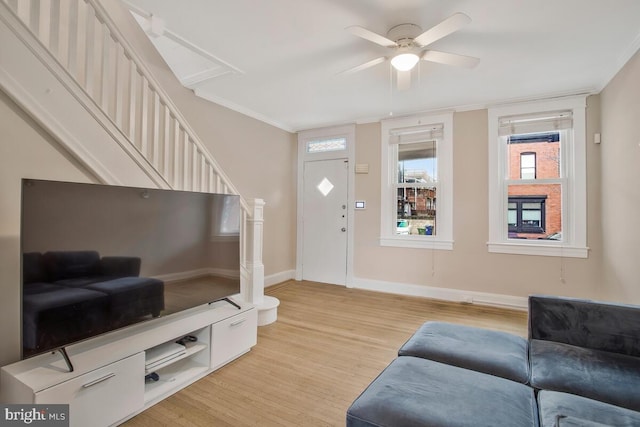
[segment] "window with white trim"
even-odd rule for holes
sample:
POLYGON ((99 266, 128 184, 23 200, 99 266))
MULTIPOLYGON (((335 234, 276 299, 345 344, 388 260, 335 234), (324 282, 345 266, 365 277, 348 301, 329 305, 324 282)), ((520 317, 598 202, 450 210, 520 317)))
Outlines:
POLYGON ((380 241, 382 246, 419 247, 452 250, 452 114, 435 115, 417 116, 382 121, 382 134, 381 237, 380 241))
POLYGON ((489 109, 489 241, 489 252, 554 256, 587 257, 586 236, 586 148, 585 97, 573 97, 563 99, 508 105, 489 109))

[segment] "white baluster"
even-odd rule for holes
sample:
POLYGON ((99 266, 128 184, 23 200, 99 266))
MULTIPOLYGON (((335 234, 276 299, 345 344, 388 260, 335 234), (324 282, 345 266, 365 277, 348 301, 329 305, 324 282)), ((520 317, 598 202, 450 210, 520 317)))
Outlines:
POLYGON ((148 149, 149 142, 148 129, 149 125, 148 123, 150 96, 148 82, 144 76, 142 76, 141 81, 142 86, 141 105, 141 113, 140 136, 140 151, 146 159, 148 149))
POLYGON ((183 148, 184 148, 183 167, 183 179, 182 186, 183 190, 191 190, 191 183, 189 179, 190 164, 192 157, 190 154, 192 146, 189 140, 189 136, 185 131, 185 136, 183 148))
POLYGON ((136 65, 133 61, 129 61, 128 67, 129 73, 129 80, 130 84, 129 93, 129 126, 128 133, 130 141, 137 147, 136 138, 136 129, 138 106, 137 96, 139 77, 136 65))
POLYGON ((149 159, 156 169, 159 167, 160 141, 159 143, 160 125, 160 100, 157 92, 153 89, 153 112, 151 120, 152 120, 152 140, 151 151, 149 159))
POLYGON ((192 146, 192 151, 193 155, 191 165, 192 163, 191 186, 191 191, 198 191, 199 177, 198 173, 199 163, 198 159, 199 157, 199 151, 197 147, 194 142, 190 138, 190 143, 192 146))
POLYGON ((22 0, 30 4, 29 9, 29 15, 28 19, 26 23, 29 28, 34 34, 37 38, 40 35, 39 30, 40 3, 39 0, 22 0))
POLYGON ((70 3, 68 11, 68 28, 69 32, 68 37, 68 53, 66 64, 67 69, 73 77, 78 78, 77 60, 78 56, 78 1, 72 0, 70 3))
POLYGON ((104 25, 101 27, 102 37, 101 79, 100 84, 101 88, 100 99, 100 105, 103 111, 108 114, 109 100, 109 94, 108 90, 111 83, 109 70, 110 70, 110 50, 111 39, 108 28, 104 25))
POLYGON ((14 8, 13 8, 20 20, 24 22, 27 26, 31 28, 30 23, 31 25, 31 0, 20 0, 15 4, 14 8))
POLYGON ((85 17, 86 25, 85 35, 86 41, 86 51, 84 57, 84 62, 85 90, 95 102, 95 90, 94 86, 95 74, 95 56, 96 48, 95 43, 96 39, 95 32, 95 27, 96 21, 94 9, 91 7, 86 7, 86 19, 85 17))
POLYGON ((218 173, 216 176, 216 185, 215 192, 218 193, 222 193, 222 178, 218 173))
POLYGON ((115 67, 114 74, 115 82, 114 86, 115 92, 115 102, 114 121, 119 129, 123 129, 124 109, 124 95, 126 84, 123 73, 123 68, 126 58, 122 46, 119 44, 115 44, 115 67))
POLYGON ((58 28, 57 35, 58 33, 57 53, 56 57, 61 64, 65 66, 68 65, 69 34, 70 29, 69 19, 70 0, 59 0, 58 11, 58 28))
POLYGON ((207 160, 204 154, 202 152, 200 155, 200 191, 204 192, 207 191, 207 160))
POLYGON ((182 140, 184 133, 181 128, 179 122, 176 120, 174 127, 174 139, 173 166, 172 184, 174 189, 179 189, 183 187, 180 180, 181 176, 181 172, 180 168, 181 162, 180 162, 182 150, 181 151, 182 144, 182 140))
POLYGON ((51 6, 51 0, 39 0, 38 25, 38 30, 37 34, 42 43, 49 49, 50 32, 51 6))
POLYGON ((50 30, 48 47, 54 57, 58 57, 59 49, 59 43, 60 21, 60 1, 53 1, 50 6, 50 30))
POLYGON ((171 128, 172 117, 170 113, 169 109, 165 104, 164 109, 164 133, 163 138, 164 142, 163 161, 163 169, 161 172, 164 177, 169 181, 170 171, 170 158, 172 151, 172 145, 171 141, 172 137, 171 128))
POLYGON ((76 46, 74 57, 74 61, 75 67, 74 71, 78 84, 83 87, 85 86, 86 78, 85 67, 87 55, 88 55, 89 41, 87 37, 87 11, 89 8, 84 0, 75 0, 74 3, 76 6, 75 13, 77 25, 74 38, 76 46))
POLYGON ((213 166, 209 163, 208 170, 208 179, 207 192, 211 193, 215 192, 215 179, 216 175, 213 166))

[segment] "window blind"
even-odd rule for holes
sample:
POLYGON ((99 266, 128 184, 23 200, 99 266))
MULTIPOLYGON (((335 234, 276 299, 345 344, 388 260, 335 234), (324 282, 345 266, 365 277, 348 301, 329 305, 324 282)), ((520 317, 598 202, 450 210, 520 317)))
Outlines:
POLYGON ((443 129, 444 129, 443 124, 430 124, 432 125, 416 126, 392 129, 388 132, 390 133, 389 142, 391 144, 398 144, 405 143, 422 142, 444 137, 443 129))
POLYGON ((551 112, 523 115, 499 117, 499 135, 502 136, 522 134, 569 129, 573 128, 573 119, 571 111, 557 111, 551 112))

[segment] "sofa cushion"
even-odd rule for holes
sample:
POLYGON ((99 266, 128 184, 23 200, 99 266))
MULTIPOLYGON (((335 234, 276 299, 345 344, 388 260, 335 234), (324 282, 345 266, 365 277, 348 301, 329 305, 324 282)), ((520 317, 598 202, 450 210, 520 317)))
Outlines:
POLYGON ((45 267, 43 255, 38 252, 32 252, 28 253, 24 253, 22 263, 22 278, 23 284, 26 284, 40 282, 47 282, 48 279, 45 267))
POLYGON ((141 258, 137 257, 113 256, 106 256, 101 258, 100 265, 101 274, 107 276, 119 277, 138 276, 140 272, 141 264, 141 258))
POLYGON ((588 348, 640 357, 640 307, 629 305, 610 303, 604 303, 586 300, 545 296, 529 296, 529 338, 533 339, 553 341, 588 348))
POLYGON ((534 388, 571 393, 630 409, 640 412, 640 358, 595 350, 550 341, 536 340, 531 340, 530 345, 531 377, 530 383, 534 388))
POLYGON ((105 293, 84 289, 67 288, 53 285, 39 287, 39 292, 23 295, 23 348, 35 350, 65 344, 72 340, 82 339, 101 329, 105 321, 108 297, 105 293))
POLYGON ((420 357, 452 365, 498 376, 522 383, 527 383, 529 379, 528 344, 527 340, 521 337, 507 333, 442 322, 425 322, 399 350, 399 355, 420 357))
POLYGON ((118 323, 132 321, 130 320, 150 314, 156 318, 164 308, 164 282, 158 279, 143 277, 125 277, 108 281, 91 284, 85 288, 104 293, 109 295, 109 308, 111 321, 118 323))
POLYGON ((32 283, 25 283, 23 286, 23 292, 22 290, 23 295, 33 295, 43 293, 47 293, 51 292, 58 291, 64 287, 48 283, 38 282, 34 282, 32 283))
POLYGON ((525 385, 494 376, 444 364, 430 360, 408 356, 401 356, 392 362, 368 387, 353 403, 347 411, 347 427, 383 426, 404 427, 433 426, 463 427, 491 427, 509 425, 524 427, 538 425, 537 409, 533 389, 525 385))
POLYGON ((57 281, 65 279, 95 276, 100 274, 100 257, 98 252, 94 251, 51 251, 44 254, 45 263, 48 274, 51 281, 57 281))
POLYGON ((640 425, 640 412, 634 411, 594 400, 570 394, 543 390, 538 395, 540 427, 562 427, 577 426, 586 427, 607 426, 630 427, 640 425))

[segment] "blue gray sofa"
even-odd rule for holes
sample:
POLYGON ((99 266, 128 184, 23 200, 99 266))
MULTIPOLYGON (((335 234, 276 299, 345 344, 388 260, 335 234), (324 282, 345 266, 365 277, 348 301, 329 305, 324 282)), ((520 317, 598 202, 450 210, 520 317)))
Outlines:
POLYGON ((139 276, 141 261, 138 257, 101 257, 97 251, 51 251, 46 253, 32 252, 23 254, 23 295, 22 299, 23 323, 23 356, 28 356, 131 323, 136 319, 146 316, 158 317, 164 308, 164 283, 156 279, 139 276))
POLYGON ((426 427, 531 426, 535 427, 584 426, 640 426, 640 307, 550 296, 530 296, 529 301, 529 339, 506 333, 441 322, 427 322, 399 349, 398 356, 367 388, 352 404, 347 411, 347 427, 426 427))

